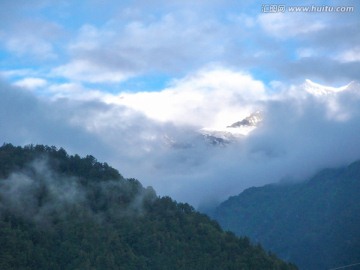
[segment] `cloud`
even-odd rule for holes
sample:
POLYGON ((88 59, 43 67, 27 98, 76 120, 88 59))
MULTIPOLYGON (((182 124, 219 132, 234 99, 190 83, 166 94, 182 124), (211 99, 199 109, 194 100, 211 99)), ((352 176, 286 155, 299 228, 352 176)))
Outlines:
POLYGON ((131 76, 129 73, 125 73, 121 71, 117 71, 109 68, 105 65, 97 64, 92 62, 88 60, 76 60, 66 64, 58 67, 54 69, 51 73, 52 76, 56 76, 63 77, 70 79, 74 81, 81 81, 93 83, 111 83, 120 82, 126 79, 131 76))
POLYGON ((211 60, 216 60, 216 57, 222 53, 223 47, 221 40, 222 34, 219 25, 212 21, 200 21, 192 14, 178 14, 168 13, 157 19, 149 21, 130 21, 124 24, 116 20, 110 21, 104 26, 100 28, 92 25, 85 25, 81 28, 77 37, 69 46, 69 51, 73 59, 68 63, 54 69, 54 74, 81 81, 96 82, 119 82, 132 76, 142 74, 146 72, 184 72, 184 67, 188 68, 189 63, 194 63, 195 66, 211 60))
POLYGON ((326 28, 328 26, 320 18, 316 17, 312 14, 279 13, 274 14, 270 13, 265 13, 258 16, 258 21, 261 26, 267 34, 283 39, 294 37, 301 35, 305 35, 311 33, 317 32, 326 28))
POLYGON ((354 47, 339 54, 335 59, 339 60, 341 62, 346 62, 344 63, 351 62, 360 62, 360 47, 354 47))
POLYGON ((357 57, 360 38, 357 2, 343 2, 355 6, 355 12, 350 14, 303 14, 261 14, 261 4, 233 1, 225 5, 219 0, 192 2, 158 0, 156 4, 143 1, 127 3, 91 1, 85 5, 68 1, 57 10, 50 1, 16 1, 0 2, 1 26, 0 35, 4 57, 2 75, 17 87, 2 83, 0 89, 0 137, 2 141, 16 144, 41 143, 66 147, 71 153, 92 154, 100 160, 107 161, 127 176, 139 178, 146 185, 153 185, 157 191, 197 205, 202 201, 213 198, 218 200, 237 193, 246 187, 273 182, 285 177, 303 178, 324 167, 342 165, 360 156, 354 145, 358 145, 359 100, 356 90, 337 94, 330 98, 316 98, 309 96, 299 84, 307 78, 336 86, 359 79, 360 64, 357 57), (206 144, 195 130, 201 127, 223 127, 238 121, 260 107, 266 114, 265 123, 248 137, 228 147, 215 148, 206 144), (151 79, 153 75, 164 74, 169 78, 165 88, 154 92, 145 92, 138 88, 137 93, 121 92, 121 83, 144 76, 151 79), (37 91, 22 91, 25 87, 35 89, 40 86, 43 96, 36 98, 37 91))
MULTIPOLYGON (((291 91, 295 94, 284 94, 274 98, 263 99, 262 101, 266 117, 264 124, 250 136, 225 148, 208 146, 192 129, 187 128, 176 122, 170 125, 153 121, 135 114, 130 110, 119 110, 114 106, 98 117, 90 114, 89 117, 93 119, 97 134, 102 137, 107 129, 106 144, 116 141, 120 154, 116 163, 121 164, 127 175, 134 175, 146 185, 152 185, 161 194, 168 194, 181 201, 187 201, 195 205, 208 200, 220 200, 240 192, 245 188, 275 182, 282 179, 303 180, 322 168, 345 165, 360 157, 360 152, 352 146, 360 142, 356 135, 358 131, 359 101, 358 87, 349 92, 339 92, 333 96, 316 98, 306 93, 303 86, 294 86, 291 91), (173 139, 181 147, 169 147, 164 140, 164 134, 173 139), (120 148, 125 148, 127 153, 122 152, 120 148), (109 119, 118 119, 115 123, 109 119)), ((210 113, 213 108, 208 107, 210 113)), ((87 117, 81 117, 82 121, 87 117)))
POLYGON ((250 75, 218 67, 212 67, 203 69, 190 76, 174 81, 165 89, 159 92, 151 92, 123 93, 108 101, 114 103, 123 105, 143 113, 148 117, 157 121, 167 122, 173 122, 182 125, 191 125, 200 127, 209 126, 225 126, 245 116, 255 109, 257 102, 266 96, 266 92, 265 87, 262 82, 254 80, 250 75), (189 119, 188 115, 193 115, 189 119))
MULTIPOLYGON (((340 92, 331 97, 314 97, 306 93, 302 87, 296 87, 291 91, 295 91, 296 95, 284 95, 274 100, 267 100, 264 105, 265 122, 248 137, 226 147, 211 147, 204 145, 199 141, 190 148, 172 149, 161 152, 161 156, 152 155, 153 171, 137 171, 138 177, 147 183, 152 183, 161 194, 170 194, 176 199, 190 202, 197 206, 202 203, 225 200, 228 196, 239 194, 243 189, 253 186, 258 186, 279 181, 293 181, 306 180, 319 170, 328 167, 344 166, 360 157, 360 151, 355 147, 360 141, 356 134, 360 131, 359 118, 359 86, 352 92, 340 92)), ((180 136, 177 140, 185 139, 180 136)))
MULTIPOLYGON (((188 175, 185 169, 184 177, 185 181, 174 193, 178 196, 185 195, 194 199, 201 193, 209 200, 221 200, 232 194, 238 194, 245 188, 251 186, 257 186, 281 180, 293 181, 306 180, 320 169, 347 165, 360 157, 360 151, 355 147, 360 141, 357 135, 360 129, 359 118, 360 87, 358 86, 350 91, 340 92, 332 96, 314 97, 303 92, 303 87, 294 87, 296 96, 289 96, 285 95, 278 99, 266 101, 264 114, 265 122, 247 138, 237 144, 221 149, 213 149, 206 151, 208 157, 193 175, 188 175)), ((180 181, 180 174, 176 180, 180 181)))
POLYGON ((4 70, 0 71, 1 79, 11 79, 15 78, 16 79, 26 77, 32 77, 36 75, 36 71, 35 73, 32 69, 11 69, 9 70, 4 70))
MULTIPOLYGON (((54 100, 38 99, 26 92, 3 85, 0 115, 1 130, 0 134, 3 141, 19 144, 34 143, 42 143, 64 147, 72 153, 91 154, 115 167, 125 176, 138 178, 145 186, 151 185, 161 195, 170 195, 176 200, 188 202, 196 206, 211 201, 219 201, 239 193, 245 188, 276 182, 282 179, 303 180, 325 167, 342 166, 360 158, 360 150, 353 146, 360 143, 357 135, 360 131, 360 86, 355 83, 350 85, 348 90, 336 91, 331 95, 323 95, 315 96, 308 93, 305 84, 284 87, 285 91, 274 94, 261 83, 255 80, 249 75, 229 70, 217 69, 204 69, 195 74, 176 81, 164 92, 129 94, 122 99, 130 98, 132 102, 122 104, 115 102, 119 96, 111 95, 92 99, 71 99, 66 95, 54 100), (225 147, 215 147, 206 142, 191 124, 196 124, 216 122, 221 115, 221 122, 228 124, 228 115, 241 121, 240 114, 230 115, 241 111, 245 108, 249 110, 262 107, 265 118, 263 124, 249 135, 225 147), (157 109, 165 113, 168 108, 163 102, 168 102, 172 107, 167 119, 158 119, 157 109), (149 106, 142 110, 140 105, 145 99, 149 106)), ((317 85, 318 89, 331 89, 317 85)))
MULTIPOLYGON (((349 65, 351 61, 344 61, 350 57, 345 57, 346 52, 351 53, 359 42, 359 33, 355 30, 359 28, 358 11, 356 7, 354 12, 346 13, 315 12, 304 13, 306 12, 265 13, 257 16, 257 21, 259 29, 253 27, 255 35, 250 37, 253 40, 259 39, 257 47, 267 52, 271 51, 271 55, 263 53, 261 58, 255 62, 255 66, 261 66, 261 71, 267 70, 272 71, 271 76, 277 76, 277 80, 295 82, 309 78, 316 80, 320 80, 324 83, 344 83, 353 80, 358 80, 359 76, 355 74, 352 70, 357 69, 356 65, 349 65)), ((349 5, 357 7, 358 3, 354 2, 345 2, 341 5, 349 5)), ((314 3, 296 3, 302 6, 308 5, 312 6, 314 3)), ((329 3, 327 4, 337 6, 339 3, 329 3)))
POLYGON ((318 53, 311 48, 300 48, 297 50, 297 54, 299 58, 306 58, 313 57, 318 55, 318 53))
POLYGON ((13 85, 20 87, 26 88, 31 90, 44 87, 47 85, 47 81, 46 80, 39 78, 29 77, 20 80, 14 83, 16 84, 13 85))
MULTIPOLYGON (((24 64, 47 63, 32 69, 42 69, 47 76, 73 83, 105 84, 101 90, 106 91, 110 85, 117 85, 131 79, 156 76, 160 73, 168 77, 181 77, 211 63, 218 63, 228 68, 235 68, 257 73, 265 80, 285 80, 292 83, 305 79, 313 64, 317 63, 315 68, 325 83, 329 82, 359 79, 346 64, 356 62, 356 45, 359 41, 358 1, 346 1, 341 4, 356 6, 353 13, 305 12, 289 12, 273 14, 261 13, 261 3, 230 1, 225 5, 220 1, 198 1, 194 3, 179 1, 165 1, 160 0, 150 4, 145 1, 138 1, 120 4, 111 0, 102 2, 93 0, 86 5, 69 1, 55 4, 46 0, 33 1, 31 5, 24 1, 11 2, 6 0, 0 4, 3 9, 0 36, 6 56, 6 63, 19 69, 24 68, 24 64), (333 66, 331 73, 321 72, 322 68, 329 65, 333 66), (294 68, 297 72, 288 72, 294 68), (337 61, 336 65, 331 62, 337 61)), ((294 1, 293 5, 311 5, 314 3, 294 1)), ((339 5, 333 1, 328 5, 339 5)))
POLYGON ((17 36, 6 38, 6 48, 20 57, 29 54, 41 59, 45 58, 52 58, 56 57, 53 51, 52 44, 46 41, 30 35, 23 37, 25 36, 17 36))
POLYGON ((50 96, 52 100, 65 99, 70 99, 74 101, 78 100, 79 101, 84 101, 105 100, 105 101, 109 98, 113 96, 113 95, 105 93, 95 88, 89 88, 85 87, 80 83, 71 82, 73 83, 54 83, 50 85, 45 89, 42 89, 50 96))
POLYGON ((59 24, 43 19, 29 17, 25 16, 17 15, 18 20, 13 20, 8 24, 3 27, 2 34, 0 31, 0 39, 5 49, 9 51, 11 55, 13 55, 18 58, 29 59, 33 62, 53 61, 57 59, 58 55, 54 44, 60 41, 63 34, 63 29, 59 24))
POLYGON ((0 85, 0 93, 1 97, 0 102, 0 140, 3 142, 9 142, 14 144, 23 145, 32 143, 36 143, 59 146, 63 145, 68 147, 70 152, 75 152, 84 153, 88 150, 95 151, 95 148, 100 147, 106 152, 108 148, 104 145, 101 145, 98 139, 81 128, 73 125, 69 122, 69 110, 74 110, 74 107, 68 107, 66 101, 62 101, 61 105, 55 102, 41 100, 33 95, 32 92, 22 90, 1 82, 0 85))
POLYGON ((357 71, 360 67, 360 62, 348 62, 339 64, 339 61, 322 56, 302 58, 297 61, 290 64, 283 62, 277 63, 282 70, 285 77, 297 77, 299 73, 304 78, 322 82, 323 83, 337 84, 341 83, 344 84, 349 82, 353 80, 359 80, 360 77, 357 71), (329 76, 331 73, 331 77, 329 76))

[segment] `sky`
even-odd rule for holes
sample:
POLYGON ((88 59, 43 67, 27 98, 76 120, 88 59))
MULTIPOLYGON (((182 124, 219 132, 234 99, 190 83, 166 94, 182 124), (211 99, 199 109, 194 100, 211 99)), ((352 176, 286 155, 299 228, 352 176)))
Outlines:
POLYGON ((145 186, 152 185, 159 195, 169 195, 178 200, 196 205, 218 202, 247 188, 289 179, 294 180, 306 179, 322 168, 345 165, 360 158, 357 135, 360 128, 360 86, 360 4, 356 1, 293 1, 286 3, 284 12, 269 12, 271 7, 280 8, 276 2, 203 0, 193 1, 143 1, 91 0, 87 1, 1 0, 0 6, 0 141, 17 145, 46 144, 65 148, 69 153, 90 154, 118 169, 126 177, 137 177, 145 186), (242 119, 258 109, 264 114, 264 123, 248 136, 226 147, 213 147, 204 143, 198 132, 201 128, 220 129, 242 119), (351 8, 349 12, 290 12, 294 6, 321 8, 351 8), (316 91, 331 90, 329 95, 314 95, 309 89, 316 91), (348 91, 336 91, 348 85, 348 91))

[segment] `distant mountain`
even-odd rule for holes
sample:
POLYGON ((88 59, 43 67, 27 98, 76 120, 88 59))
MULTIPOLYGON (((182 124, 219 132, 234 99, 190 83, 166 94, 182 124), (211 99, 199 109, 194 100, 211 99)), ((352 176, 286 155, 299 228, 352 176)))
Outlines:
MULTIPOLYGON (((172 148, 183 149, 196 147, 196 145, 204 143, 208 145, 224 147, 238 141, 247 136, 251 136, 251 133, 262 124, 266 116, 261 110, 256 110, 240 120, 228 125, 213 127, 204 127, 198 130, 193 130, 192 137, 190 136, 178 140, 167 135, 163 136, 163 141, 165 145, 172 148)), ((354 81, 344 86, 338 87, 332 87, 319 84, 307 79, 305 82, 295 89, 297 94, 307 95, 319 98, 325 98, 325 99, 346 91, 356 91, 360 88, 360 84, 354 81)))
POLYGON ((211 130, 203 130, 202 129, 201 134, 205 142, 216 146, 224 146, 236 140, 239 136, 236 136, 232 133, 227 131, 211 130))
POLYGON ((253 130, 262 122, 263 118, 261 111, 256 111, 243 119, 230 125, 226 127, 216 129, 212 129, 204 128, 199 131, 200 133, 204 137, 205 141, 213 145, 219 145, 224 146, 237 140, 249 134, 253 130))
POLYGON ((186 270, 207 269, 260 269, 290 270, 298 268, 281 261, 272 254, 268 254, 259 246, 252 246, 247 238, 238 238, 234 234, 222 231, 218 224, 204 215, 197 212, 188 204, 177 203, 168 197, 158 197, 152 187, 144 188, 136 179, 125 179, 114 169, 105 163, 99 163, 92 155, 82 158, 77 155, 68 155, 64 149, 39 145, 35 146, 17 147, 7 144, 0 147, 0 269, 50 269, 54 270, 73 269, 95 269, 158 270, 181 269, 186 270))
MULTIPOLYGON (((217 146, 226 146, 246 136, 251 136, 251 132, 260 126, 266 116, 261 110, 257 110, 236 122, 226 125, 214 128, 204 127, 194 132, 194 137, 200 134, 200 135, 203 140, 197 140, 197 138, 190 142, 188 141, 177 141, 174 139, 164 135, 165 139, 165 145, 176 148, 190 148, 199 143, 205 142, 210 145, 217 146)), ((360 87, 359 82, 353 81, 346 85, 339 87, 332 87, 319 84, 308 79, 302 84, 295 88, 297 94, 303 94, 319 98, 330 98, 340 93, 348 91, 357 91, 360 87)))
POLYGON ((323 170, 308 181, 294 184, 274 184, 256 188, 249 188, 237 196, 231 197, 216 208, 212 215, 221 225, 224 229, 232 231, 239 235, 248 235, 253 242, 259 242, 266 248, 278 254, 281 258, 295 262, 303 270, 316 270, 331 269, 360 262, 360 160, 344 168, 323 170))
POLYGON ((260 111, 256 111, 256 112, 251 114, 247 117, 240 121, 236 122, 229 126, 227 126, 227 128, 231 128, 248 127, 256 127, 263 119, 262 113, 260 111))
POLYGON ((307 79, 302 85, 301 87, 308 93, 315 96, 322 96, 331 95, 345 91, 356 89, 359 89, 359 83, 358 83, 354 81, 344 86, 338 87, 334 87, 326 86, 313 82, 312 81, 307 79))

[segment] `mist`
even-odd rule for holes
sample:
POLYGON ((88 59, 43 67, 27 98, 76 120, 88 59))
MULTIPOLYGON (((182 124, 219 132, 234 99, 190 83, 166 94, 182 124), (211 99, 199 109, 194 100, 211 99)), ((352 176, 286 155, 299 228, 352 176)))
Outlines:
POLYGON ((9 176, 0 180, 0 216, 10 214, 44 228, 49 229, 59 220, 65 220, 73 218, 74 212, 78 216, 89 218, 93 221, 103 224, 108 222, 109 218, 113 220, 126 217, 143 215, 146 212, 144 208, 144 201, 155 199, 156 193, 150 188, 144 189, 132 180, 126 180, 121 177, 112 179, 93 181, 72 175, 61 173, 54 166, 59 160, 50 160, 48 156, 40 157, 40 156, 20 167, 13 169, 9 176))
POLYGON ((64 177, 51 170, 45 159, 37 159, 25 166, 25 168, 13 172, 5 179, 1 179, 0 184, 0 213, 3 214, 9 211, 16 216, 21 217, 34 222, 43 226, 48 226, 52 222, 51 218, 55 215, 59 217, 66 217, 65 213, 73 207, 77 205, 86 205, 85 191, 79 186, 79 180, 75 177, 64 177))

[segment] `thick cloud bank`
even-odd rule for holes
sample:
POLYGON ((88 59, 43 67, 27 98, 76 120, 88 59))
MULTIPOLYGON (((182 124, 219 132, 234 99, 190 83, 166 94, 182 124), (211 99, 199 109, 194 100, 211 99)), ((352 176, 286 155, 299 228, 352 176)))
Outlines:
POLYGON ((220 201, 249 187, 285 180, 295 181, 305 179, 324 167, 341 166, 360 158, 360 136, 360 87, 355 82, 345 88, 333 88, 320 86, 309 82, 295 86, 275 84, 271 87, 253 79, 250 75, 222 69, 201 71, 194 75, 174 82, 162 91, 152 93, 100 94, 94 99, 88 98, 93 92, 80 91, 79 97, 88 94, 87 98, 72 98, 63 94, 58 98, 36 97, 30 92, 3 84, 0 88, 0 141, 16 144, 40 143, 64 147, 71 153, 91 154, 117 168, 124 176, 137 178, 145 185, 151 185, 161 195, 170 195, 176 200, 188 202, 196 206, 206 203, 220 201), (225 146, 215 146, 206 142, 198 132, 200 128, 210 126, 214 128, 231 124, 255 110, 262 110, 265 119, 260 126, 247 136, 225 146))

